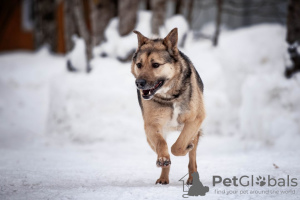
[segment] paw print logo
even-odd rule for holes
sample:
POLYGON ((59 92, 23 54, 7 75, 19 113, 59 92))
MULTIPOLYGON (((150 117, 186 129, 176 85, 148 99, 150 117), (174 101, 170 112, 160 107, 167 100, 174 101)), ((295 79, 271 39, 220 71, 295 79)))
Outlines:
POLYGON ((265 177, 263 177, 259 176, 258 178, 257 176, 257 180, 256 184, 262 186, 264 186, 266 184, 265 179, 265 177))

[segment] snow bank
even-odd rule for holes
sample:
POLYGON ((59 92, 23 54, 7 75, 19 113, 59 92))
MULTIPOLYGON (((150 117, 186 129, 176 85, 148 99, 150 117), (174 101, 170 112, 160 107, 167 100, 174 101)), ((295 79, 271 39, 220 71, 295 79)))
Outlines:
POLYGON ((220 43, 217 48, 213 48, 210 43, 204 42, 198 42, 187 46, 187 53, 191 58, 203 79, 205 87, 204 88, 207 111, 207 119, 205 123, 205 129, 207 134, 236 134, 248 140, 261 141, 263 145, 268 144, 284 146, 287 148, 292 144, 296 145, 300 140, 300 110, 298 103, 300 99, 299 80, 300 76, 298 75, 292 80, 285 79, 283 75, 285 64, 284 60, 286 49, 286 45, 284 41, 285 35, 285 28, 278 25, 265 24, 232 31, 227 31, 222 33, 220 39, 220 43))
MULTIPOLYGON (((48 89, 51 78, 65 72, 65 61, 64 57, 50 54, 47 47, 43 47, 39 51, 34 53, 28 52, 17 52, 6 54, 2 54, 0 57, 0 110, 0 128, 4 128, 8 130, 19 130, 26 131, 37 134, 43 134, 45 131, 47 114, 48 112, 48 104, 50 99, 48 95, 48 89)), ((0 132, 1 132, 2 137, 7 131, 0 132)))
POLYGON ((247 138, 251 138, 262 141, 266 144, 275 144, 287 148, 291 145, 299 144, 300 138, 300 108, 298 104, 300 97, 299 83, 300 79, 299 73, 293 80, 287 80, 283 75, 285 64, 285 56, 287 47, 285 41, 285 28, 278 25, 269 25, 265 24, 245 29, 240 30, 228 35, 225 34, 226 40, 220 42, 220 52, 217 54, 223 64, 227 78, 228 87, 230 88, 228 97, 233 104, 232 106, 240 105, 238 111, 239 127, 238 132, 247 138), (286 141, 286 137, 294 139, 286 141))
POLYGON ((88 74, 63 74, 52 79, 50 91, 50 106, 48 118, 48 125, 47 132, 52 135, 81 143, 89 143, 97 141, 109 140, 114 141, 124 140, 128 139, 128 135, 134 135, 142 132, 142 121, 140 111, 138 106, 136 90, 133 79, 128 64, 122 64, 114 59, 96 59, 91 62, 94 69, 92 73, 88 74), (135 127, 138 122, 141 126, 135 127))
POLYGON ((284 79, 280 73, 272 73, 267 75, 258 74, 247 77, 242 86, 241 101, 241 106, 239 111, 240 123, 240 131, 246 139, 252 138, 258 140, 264 141, 267 145, 277 145, 282 148, 299 145, 300 138, 299 115, 300 108, 299 104, 300 94, 300 90, 299 86, 300 76, 297 75, 297 81, 284 79))

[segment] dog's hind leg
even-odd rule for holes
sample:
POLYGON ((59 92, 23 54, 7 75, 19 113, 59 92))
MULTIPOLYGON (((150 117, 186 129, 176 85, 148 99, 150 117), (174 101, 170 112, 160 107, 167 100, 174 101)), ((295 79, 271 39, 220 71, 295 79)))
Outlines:
POLYGON ((194 137, 193 143, 194 147, 189 153, 189 162, 188 166, 189 174, 189 178, 187 180, 187 184, 190 185, 194 182, 193 181, 192 173, 197 172, 196 154, 196 150, 198 145, 199 138, 201 135, 201 130, 200 130, 195 138, 194 137))

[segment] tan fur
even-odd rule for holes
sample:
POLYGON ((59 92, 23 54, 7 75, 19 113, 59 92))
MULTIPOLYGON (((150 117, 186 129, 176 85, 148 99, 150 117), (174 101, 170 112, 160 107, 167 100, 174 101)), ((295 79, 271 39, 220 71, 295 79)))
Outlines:
MULTIPOLYGON (((188 183, 192 183, 192 178, 191 174, 197 170, 196 157, 196 150, 200 133, 200 127, 205 117, 205 112, 203 100, 203 94, 198 85, 195 68, 191 65, 191 73, 189 81, 187 85, 183 85, 180 81, 182 77, 182 70, 187 70, 186 61, 179 54, 177 47, 177 29, 173 29, 164 40, 158 41, 151 40, 145 37, 136 31, 139 42, 139 46, 136 52, 138 54, 132 63, 131 69, 132 73, 137 79, 140 78, 146 79, 150 84, 154 84, 158 78, 162 77, 166 78, 164 85, 157 91, 151 100, 146 100, 141 97, 141 102, 143 114, 144 124, 147 140, 150 146, 157 154, 158 160, 170 160, 170 156, 168 151, 168 147, 164 137, 166 131, 177 130, 182 131, 176 142, 172 145, 171 150, 172 154, 176 156, 184 156, 189 152, 189 175, 188 183), (164 98, 171 98, 182 89, 183 93, 178 97, 167 102, 159 102, 164 98), (176 62, 165 62, 164 57, 167 57, 167 53, 178 59, 176 62), (153 68, 151 63, 156 62, 162 64, 157 68, 153 68), (137 68, 136 63, 142 63, 142 68, 137 68), (144 51, 146 53, 138 53, 144 51), (192 94, 188 93, 192 90, 192 94), (177 117, 173 115, 177 113, 177 117)), ((169 177, 170 165, 166 167, 163 166, 161 175, 156 183, 169 184, 169 177)), ((141 90, 139 90, 141 96, 141 90)))

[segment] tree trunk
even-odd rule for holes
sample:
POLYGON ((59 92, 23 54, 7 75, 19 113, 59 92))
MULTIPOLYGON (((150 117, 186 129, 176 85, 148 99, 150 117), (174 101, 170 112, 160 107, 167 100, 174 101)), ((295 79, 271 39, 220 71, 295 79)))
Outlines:
POLYGON ((194 0, 189 0, 188 5, 188 9, 187 20, 189 24, 191 30, 193 27, 192 28, 193 22, 193 14, 194 0))
POLYGON ((288 78, 292 77, 293 74, 300 71, 300 52, 296 49, 300 49, 300 1, 298 0, 290 0, 289 3, 288 7, 287 24, 287 36, 286 40, 289 44, 288 51, 293 65, 286 68, 285 75, 288 78))
POLYGON ((150 4, 151 0, 145 0, 145 9, 147 10, 151 10, 151 2, 150 4))
POLYGON ((153 12, 151 23, 152 34, 157 35, 159 35, 159 27, 163 25, 164 24, 166 8, 166 0, 152 0, 151 3, 151 8, 153 12))
POLYGON ((57 34, 56 30, 57 26, 56 21, 56 4, 55 0, 43 0, 45 1, 34 0, 34 14, 35 18, 34 31, 34 45, 36 49, 40 47, 44 44, 47 43, 49 44, 52 51, 56 51, 57 49, 57 34))
POLYGON ((222 8, 223 0, 216 0, 217 8, 216 24, 216 28, 215 33, 213 39, 213 46, 217 46, 218 44, 218 40, 220 32, 221 19, 222 15, 222 8))
POLYGON ((72 39, 72 35, 73 35, 76 33, 74 20, 73 11, 73 0, 64 0, 64 38, 66 50, 66 52, 69 52, 74 46, 72 39))
POLYGON ((243 26, 247 26, 251 25, 251 12, 250 8, 251 4, 251 1, 243 1, 243 13, 242 24, 243 26))
POLYGON ((73 10, 74 14, 74 20, 75 24, 80 36, 85 40, 86 48, 86 52, 88 60, 90 60, 92 57, 92 48, 90 35, 85 21, 83 10, 83 4, 81 0, 73 0, 74 4, 73 10))
POLYGON ((121 36, 123 36, 129 34, 130 32, 134 30, 137 20, 137 12, 139 4, 139 0, 119 0, 118 5, 119 23, 119 32, 121 36))
POLYGON ((176 0, 175 5, 175 14, 182 14, 182 10, 184 10, 182 8, 184 4, 183 0, 176 0))
MULTIPOLYGON (((64 12, 65 40, 67 53, 73 49, 74 45, 72 40, 72 36, 75 34, 79 35, 80 37, 84 39, 86 47, 86 50, 87 62, 92 59, 92 52, 91 37, 87 27, 86 21, 84 16, 84 12, 83 1, 81 0, 65 0, 64 3, 64 12)), ((87 70, 88 72, 90 70, 89 63, 87 63, 87 70)))
POLYGON ((77 31, 78 30, 81 37, 84 38, 85 41, 89 41, 89 33, 86 25, 84 16, 83 11, 83 4, 81 0, 73 0, 74 4, 73 10, 74 12, 74 17, 75 23, 77 27, 77 31))
POLYGON ((105 39, 104 36, 104 32, 110 20, 111 19, 116 16, 117 12, 117 1, 105 0, 91 0, 89 1, 90 5, 90 10, 91 10, 90 14, 91 28, 92 46, 95 46, 99 44, 105 39))
POLYGON ((298 0, 290 0, 289 3, 288 7, 287 24, 287 37, 286 39, 289 44, 293 44, 296 41, 300 41, 300 1, 298 0))

